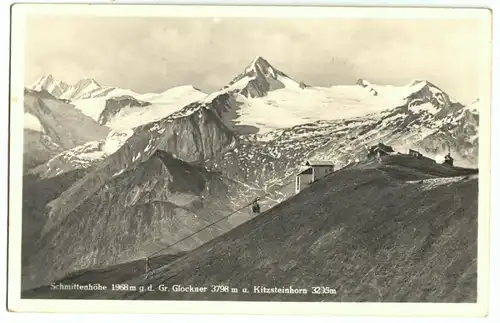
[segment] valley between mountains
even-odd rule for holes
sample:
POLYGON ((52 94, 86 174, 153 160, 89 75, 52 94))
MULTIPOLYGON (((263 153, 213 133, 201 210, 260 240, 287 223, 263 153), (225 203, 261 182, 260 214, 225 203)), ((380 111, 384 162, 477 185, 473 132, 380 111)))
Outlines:
MULTIPOLYGON (((319 87, 296 80, 258 56, 233 79, 213 93, 204 93, 190 84, 172 88, 160 93, 140 94, 128 89, 102 86, 94 79, 84 79, 72 85, 47 75, 25 89, 24 108, 22 288, 25 298, 83 298, 208 299, 207 295, 164 293, 160 294, 53 292, 48 287, 52 282, 61 281, 149 284, 170 283, 194 284, 279 285, 309 286, 331 280, 345 291, 334 297, 309 297, 303 300, 365 301, 425 301, 472 302, 476 297, 478 156, 479 112, 485 108, 481 99, 462 104, 428 80, 414 80, 403 86, 377 85, 361 78, 356 84, 319 87), (296 194, 295 175, 302 171, 305 160, 330 160, 336 172, 296 194), (377 161, 366 159, 372 147, 380 143, 391 146, 396 152, 377 161), (154 271, 146 277, 142 272, 142 259, 179 240, 183 240, 152 259, 154 271), (260 195, 261 215, 250 212, 249 203, 260 195), (454 167, 440 163, 447 153, 454 157, 454 167), (409 149, 420 151, 424 158, 408 156, 409 149)), ((222 294, 209 297, 224 300, 297 300, 299 296, 222 294)))

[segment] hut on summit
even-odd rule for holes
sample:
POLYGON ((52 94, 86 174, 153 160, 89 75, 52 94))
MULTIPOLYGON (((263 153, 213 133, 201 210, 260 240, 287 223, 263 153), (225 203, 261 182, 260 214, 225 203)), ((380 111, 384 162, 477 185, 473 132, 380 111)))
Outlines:
POLYGON ((409 149, 409 153, 407 153, 411 156, 419 158, 423 158, 423 154, 415 150, 409 149))
POLYGON ((392 154, 395 152, 392 147, 385 145, 382 143, 377 143, 379 144, 370 147, 367 156, 368 159, 379 158, 382 156, 384 156, 392 154))
POLYGON ((302 165, 304 169, 300 173, 296 175, 296 181, 295 190, 297 194, 299 192, 313 182, 319 179, 324 177, 328 174, 334 171, 334 163, 329 161, 307 161, 302 165))

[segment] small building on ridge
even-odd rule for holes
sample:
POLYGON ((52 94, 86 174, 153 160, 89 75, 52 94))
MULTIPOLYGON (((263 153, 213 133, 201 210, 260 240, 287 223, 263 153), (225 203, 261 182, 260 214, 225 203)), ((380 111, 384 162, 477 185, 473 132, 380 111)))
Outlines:
POLYGON ((329 161, 316 161, 308 160, 303 165, 304 169, 300 173, 296 175, 295 191, 297 193, 315 181, 326 176, 334 171, 334 163, 329 161))

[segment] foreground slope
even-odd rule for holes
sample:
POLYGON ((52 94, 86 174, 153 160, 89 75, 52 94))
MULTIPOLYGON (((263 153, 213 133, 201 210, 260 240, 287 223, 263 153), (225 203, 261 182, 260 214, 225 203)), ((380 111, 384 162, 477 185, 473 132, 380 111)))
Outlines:
POLYGON ((156 289, 161 283, 171 288, 175 284, 198 286, 225 285, 238 288, 240 293, 122 292, 57 291, 43 288, 26 292, 23 297, 34 298, 197 299, 223 300, 330 301, 358 302, 369 301, 402 302, 476 302, 477 274, 477 205, 478 183, 476 171, 439 165, 428 159, 418 159, 402 155, 384 157, 383 164, 364 162, 345 168, 316 183, 295 196, 227 233, 188 253, 156 259, 155 269, 146 277, 141 264, 133 263, 106 270, 81 272, 67 278, 63 283, 127 283, 131 285, 152 284, 156 289), (255 293, 253 286, 307 288, 307 295, 289 294, 255 293), (323 286, 337 289, 336 295, 311 294, 313 286, 323 286), (241 293, 241 288, 249 288, 250 294, 241 293))

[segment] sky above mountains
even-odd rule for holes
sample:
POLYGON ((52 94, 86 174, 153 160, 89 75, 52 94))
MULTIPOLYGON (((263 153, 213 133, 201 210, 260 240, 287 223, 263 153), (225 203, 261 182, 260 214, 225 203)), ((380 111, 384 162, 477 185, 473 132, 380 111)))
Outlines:
POLYGON ((489 86, 488 35, 484 21, 475 20, 433 19, 408 20, 338 19, 173 18, 57 17, 45 16, 27 18, 25 57, 25 84, 33 84, 39 77, 50 73, 58 79, 73 83, 84 77, 95 78, 101 85, 128 88, 141 93, 162 91, 173 86, 191 84, 207 93, 222 87, 238 74, 258 55, 263 56, 274 66, 292 77, 309 85, 326 86, 340 84, 354 84, 359 77, 374 83, 404 85, 415 79, 429 80, 460 101, 466 104, 478 97, 489 86))

